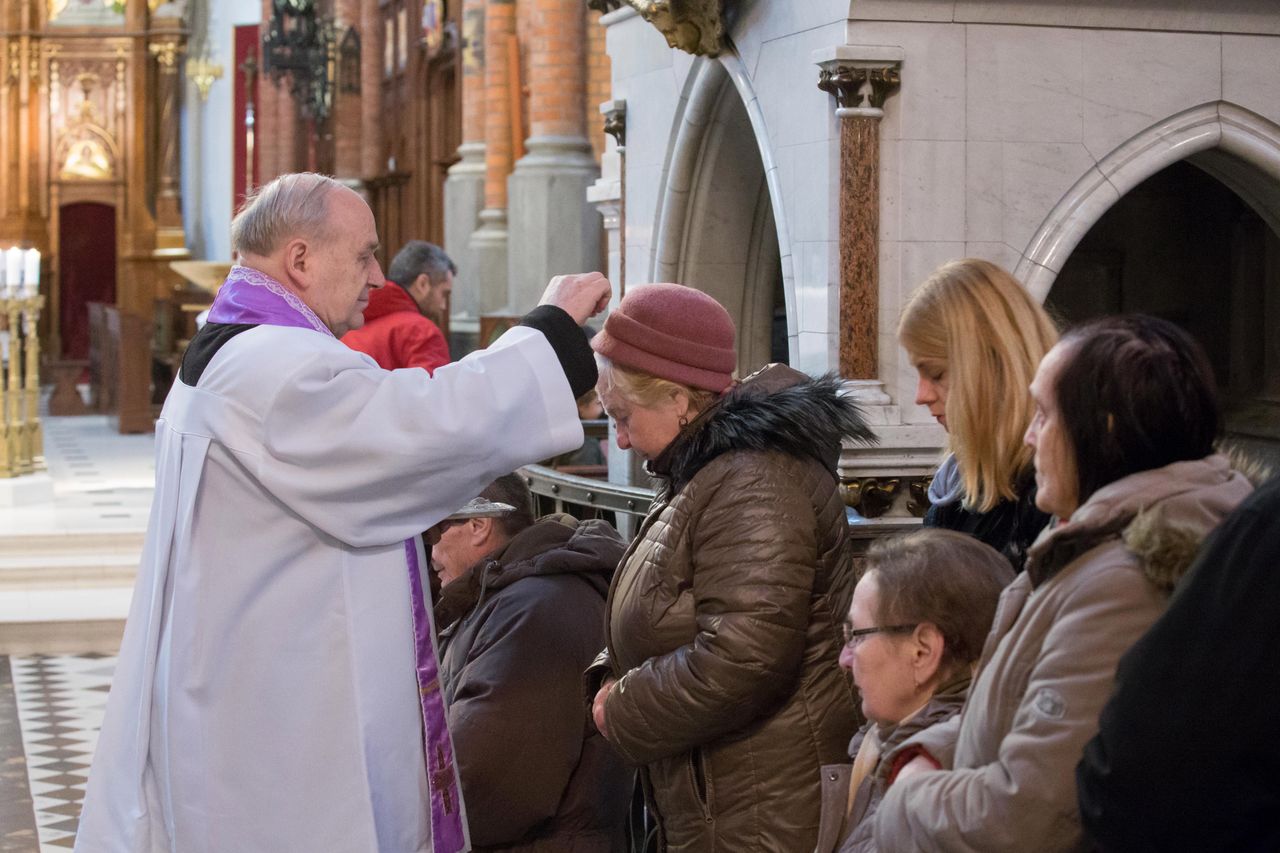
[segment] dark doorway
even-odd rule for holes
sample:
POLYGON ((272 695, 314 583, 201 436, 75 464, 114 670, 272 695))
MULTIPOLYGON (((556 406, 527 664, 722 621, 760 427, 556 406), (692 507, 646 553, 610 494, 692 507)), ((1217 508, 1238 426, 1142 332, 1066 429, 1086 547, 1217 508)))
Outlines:
POLYGON ((1280 348, 1273 343, 1280 331, 1280 238, 1249 205, 1223 184, 1191 163, 1179 162, 1154 175, 1117 202, 1086 235, 1059 274, 1045 305, 1067 325, 1102 315, 1135 311, 1163 317, 1187 329, 1206 349, 1222 394, 1228 440, 1274 462, 1280 462, 1280 348))
POLYGON ((90 302, 114 304, 116 296, 116 220, 114 207, 106 204, 85 202, 69 204, 61 208, 59 222, 59 329, 62 346, 62 357, 69 359, 87 359, 89 350, 89 322, 87 306, 90 302))

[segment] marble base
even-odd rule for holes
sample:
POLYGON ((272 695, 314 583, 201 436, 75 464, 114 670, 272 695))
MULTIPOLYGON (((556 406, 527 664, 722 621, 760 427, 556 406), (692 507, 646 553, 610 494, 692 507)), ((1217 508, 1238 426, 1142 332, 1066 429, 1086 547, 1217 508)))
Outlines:
POLYGON ((600 215, 587 201, 586 195, 599 173, 585 137, 530 137, 527 146, 528 153, 517 162, 509 179, 509 232, 508 281, 510 308, 522 312, 536 305, 551 276, 567 273, 599 270, 602 264, 600 241, 602 228, 600 215))
POLYGON ((455 314, 479 315, 480 281, 478 276, 477 261, 471 246, 471 236, 480 225, 479 215, 484 206, 485 160, 485 145, 481 143, 465 143, 457 149, 461 160, 450 168, 444 186, 445 231, 443 247, 458 267, 450 307, 455 314))
POLYGON ((482 226, 471 234, 468 246, 475 264, 475 285, 478 292, 479 315, 505 312, 507 308, 508 290, 508 232, 506 211, 502 209, 485 209, 478 214, 482 226))
POLYGON ((10 508, 25 507, 35 504, 53 503, 54 495, 53 480, 46 471, 13 478, 0 479, 0 507, 10 508))

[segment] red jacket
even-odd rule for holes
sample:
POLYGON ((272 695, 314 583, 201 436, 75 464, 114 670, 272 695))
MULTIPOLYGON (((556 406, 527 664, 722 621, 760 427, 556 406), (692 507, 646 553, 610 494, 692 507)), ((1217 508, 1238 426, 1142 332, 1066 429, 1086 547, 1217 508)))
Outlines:
POLYGON ((421 367, 431 373, 437 368, 449 362, 450 356, 446 339, 438 326, 422 314, 411 296, 394 282, 388 281, 384 287, 371 291, 369 303, 364 312, 365 325, 344 335, 341 340, 350 347, 372 356, 383 369, 421 367))

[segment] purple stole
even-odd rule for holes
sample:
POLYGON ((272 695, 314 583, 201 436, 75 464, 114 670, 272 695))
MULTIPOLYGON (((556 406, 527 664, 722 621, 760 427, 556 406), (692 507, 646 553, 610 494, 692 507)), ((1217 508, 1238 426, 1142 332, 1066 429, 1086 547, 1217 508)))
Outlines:
MULTIPOLYGON (((425 600, 415 541, 405 540, 404 546, 411 596, 411 604, 415 641, 416 671, 425 736, 423 745, 429 786, 432 848, 435 853, 456 853, 466 847, 466 835, 462 820, 461 798, 454 766, 452 745, 439 678, 439 670, 425 600)), ((332 332, 300 298, 275 279, 255 269, 238 265, 233 267, 210 308, 207 321, 214 323, 271 325, 312 329, 333 337, 332 332)))

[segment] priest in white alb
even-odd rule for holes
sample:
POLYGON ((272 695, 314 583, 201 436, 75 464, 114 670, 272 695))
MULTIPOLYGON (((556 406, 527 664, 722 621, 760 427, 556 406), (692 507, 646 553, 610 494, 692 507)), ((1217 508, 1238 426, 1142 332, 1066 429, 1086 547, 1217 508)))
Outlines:
POLYGON ((156 489, 142 562, 89 782, 75 849, 81 853, 446 853, 470 848, 437 675, 433 630, 421 580, 426 564, 419 536, 504 472, 581 446, 583 436, 574 399, 595 384, 595 363, 578 326, 607 303, 610 285, 598 273, 553 278, 541 305, 489 347, 430 375, 418 369, 387 371, 334 337, 360 325, 370 289, 382 286, 374 217, 360 196, 327 177, 294 173, 271 182, 235 217, 231 234, 239 258, 187 353, 156 427, 156 489))

